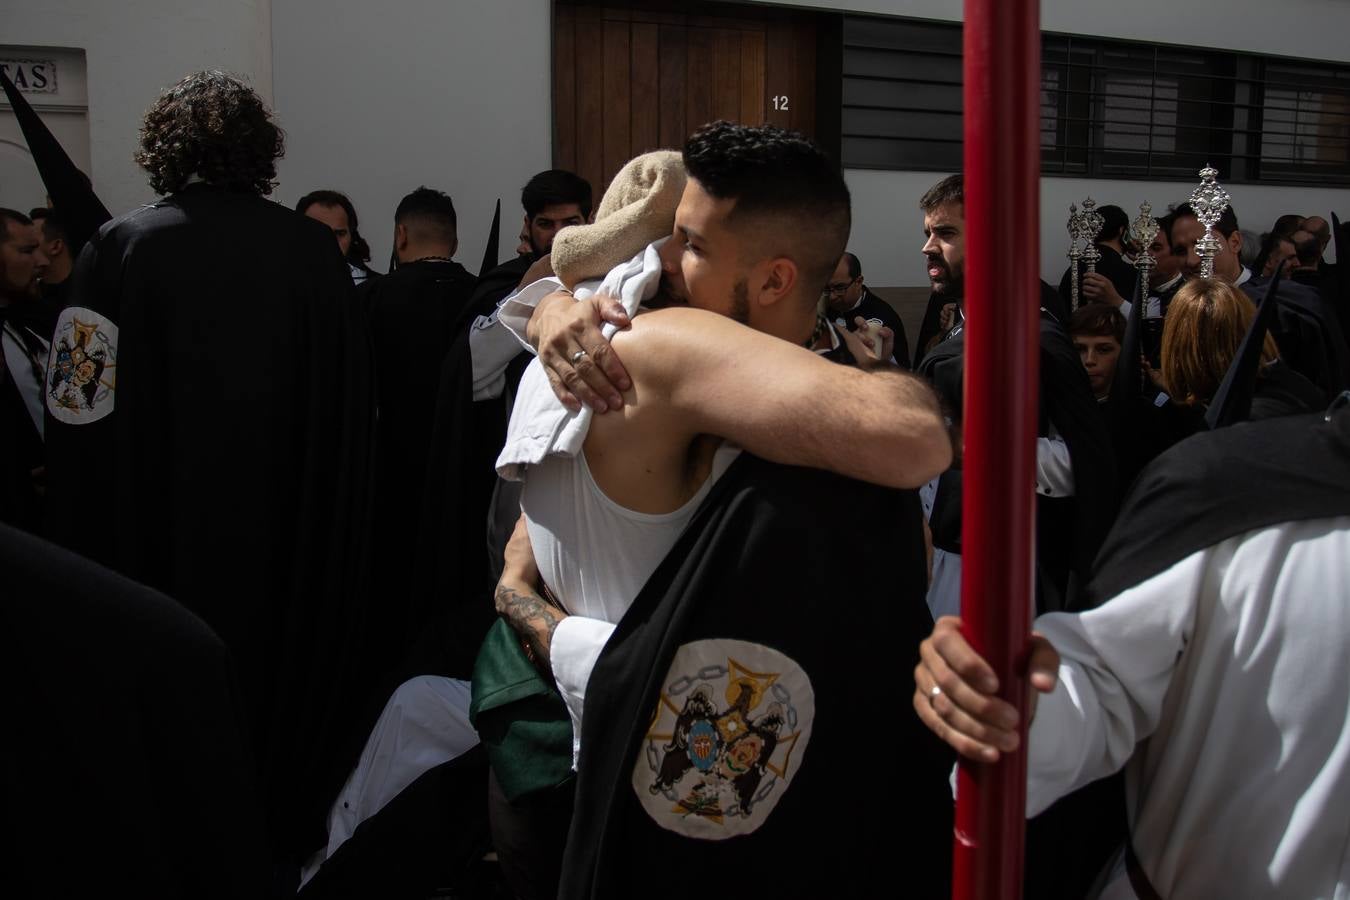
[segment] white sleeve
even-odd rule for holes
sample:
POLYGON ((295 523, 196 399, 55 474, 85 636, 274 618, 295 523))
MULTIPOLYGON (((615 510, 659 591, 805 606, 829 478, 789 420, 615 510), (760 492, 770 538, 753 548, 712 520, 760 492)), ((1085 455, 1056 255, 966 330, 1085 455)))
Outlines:
POLYGON ((500 319, 499 311, 495 310, 490 316, 479 316, 472 324, 469 335, 469 343, 473 374, 473 400, 478 401, 500 397, 505 387, 507 366, 521 353, 521 346, 515 336, 500 319))
POLYGON ((559 691, 567 706, 573 727, 573 764, 575 768, 580 743, 582 714, 587 684, 598 657, 615 629, 615 624, 596 619, 577 616, 567 616, 561 620, 553 633, 550 650, 550 663, 559 691))
POLYGON ((1051 438, 1037 438, 1036 459, 1036 492, 1047 497, 1072 497, 1075 492, 1075 483, 1070 454, 1066 442, 1052 431, 1051 438))
POLYGON ((498 308, 498 315, 501 321, 527 351, 534 355, 535 351, 526 338, 526 327, 538 303, 547 295, 563 287, 562 282, 557 277, 549 276, 534 282, 506 298, 498 308))
POLYGON ((1081 614, 1051 613, 1038 618, 1036 626, 1061 654, 1058 684, 1052 693, 1040 697, 1028 740, 1028 777, 1027 816, 1035 815, 1069 792, 1121 769, 1133 754, 1138 743, 1151 735, 1158 725, 1162 706, 1179 658, 1193 633, 1198 600, 1213 550, 1198 552, 1162 573, 1122 593, 1099 608, 1081 614))
POLYGON ((1125 318, 1127 322, 1132 308, 1132 302, 1127 299, 1123 299, 1121 304, 1118 308, 1120 312, 1125 318))

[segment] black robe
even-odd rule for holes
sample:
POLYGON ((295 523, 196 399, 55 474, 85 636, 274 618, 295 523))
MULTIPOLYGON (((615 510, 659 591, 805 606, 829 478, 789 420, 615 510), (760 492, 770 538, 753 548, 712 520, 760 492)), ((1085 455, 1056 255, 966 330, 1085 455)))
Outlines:
POLYGON ((375 534, 372 579, 383 598, 378 611, 371 611, 364 636, 363 664, 381 676, 402 661, 408 649, 407 640, 420 633, 424 623, 409 619, 409 610, 422 606, 413 596, 414 570, 420 563, 422 516, 441 373, 446 359, 456 348, 476 281, 458 262, 421 261, 402 264, 390 275, 367 282, 356 293, 368 311, 375 363, 377 408, 374 520, 375 534))
MULTIPOLYGON (((43 498, 32 473, 44 465, 43 440, 25 403, 17 379, 34 377, 29 371, 10 372, 7 358, 0 352, 0 521, 28 531, 37 531, 41 525, 43 498)), ((33 334, 25 328, 26 318, 14 315, 14 309, 0 307, 0 328, 7 324, 34 353, 41 345, 32 340, 33 334)))
POLYGON ((850 332, 858 330, 854 319, 860 316, 865 320, 878 320, 891 329, 895 336, 893 355, 897 364, 902 368, 907 369, 911 368, 911 360, 908 342, 903 323, 899 315, 890 304, 872 294, 865 287, 857 306, 844 313, 830 313, 831 320, 836 322, 843 321, 850 332))
POLYGON ((1099 605, 1161 573, 1192 554, 1246 532, 1281 524, 1350 514, 1350 403, 1329 414, 1319 412, 1243 423, 1194 436, 1165 452, 1143 473, 1123 507, 1119 521, 1104 544, 1087 591, 1090 604, 1099 605))
MULTIPOLYGON (((1097 273, 1104 276, 1110 281, 1121 298, 1127 301, 1132 300, 1137 292, 1138 270, 1124 259, 1120 253, 1111 247, 1098 245, 1101 256, 1095 267, 1097 273)), ((1070 316, 1073 312, 1071 275, 1072 267, 1067 267, 1058 288, 1058 293, 1062 307, 1070 316)), ((1080 284, 1079 307, 1089 302, 1082 292, 1082 277, 1086 272, 1086 262, 1079 261, 1080 284)))
POLYGON ((918 645, 933 625, 926 605, 921 516, 915 492, 891 491, 818 471, 785 467, 744 455, 724 475, 608 640, 588 683, 575 809, 564 862, 561 898, 687 897, 701 893, 741 897, 874 896, 877 861, 883 860, 910 897, 945 897, 949 886, 952 804, 948 780, 953 757, 919 724, 910 707, 918 645), (894 561, 879 590, 860 587, 840 566, 836 548, 842 539, 851 547, 850 558, 894 561), (757 830, 726 840, 694 839, 672 829, 691 824, 715 830, 757 820, 757 830), (746 670, 734 657, 747 643, 778 656, 783 665, 746 670), (746 642, 712 647, 699 671, 674 671, 671 661, 696 656, 710 639, 746 642), (698 793, 695 770, 721 773, 722 794, 698 793), (674 720, 673 737, 648 736, 674 720), (790 773, 787 789, 768 764, 790 773), (652 789, 659 777, 675 783, 652 789), (809 742, 796 739, 809 726, 809 742))
MULTIPOLYGON (((1280 283, 1278 290, 1279 306, 1276 320, 1271 329, 1283 360, 1322 390, 1326 402, 1350 385, 1350 353, 1339 317, 1333 305, 1314 289, 1285 281, 1280 283)), ((1252 278, 1239 287, 1255 302, 1260 303, 1270 286, 1271 279, 1252 278)))
MULTIPOLYGON (((1037 497, 1037 599, 1039 612, 1075 608, 1074 594, 1085 578, 1114 517, 1118 499, 1116 460, 1106 420, 1098 406, 1079 357, 1060 324, 1044 311, 1040 319, 1040 369, 1039 436, 1048 436, 1051 423, 1069 447, 1076 491, 1073 498, 1037 497)), ((919 364, 918 373, 931 381, 953 420, 959 422, 963 415, 964 334, 958 334, 935 347, 919 364)), ((960 469, 952 469, 942 475, 930 520, 934 546, 955 553, 961 553, 961 506, 960 469)))
POLYGON ((368 337, 345 264, 326 226, 260 197, 200 184, 111 221, 91 240, 78 261, 48 372, 48 531, 57 542, 176 598, 218 632, 237 663, 276 855, 294 859, 322 844, 326 810, 346 774, 331 756, 330 740, 349 692, 347 676, 366 589, 374 405, 368 337), (73 359, 102 360, 102 370, 83 387, 71 376, 73 359))
POLYGON ((33 536, 0 525, 0 689, 8 729, 0 754, 4 831, 0 844, 0 894, 13 899, 78 894, 84 885, 112 897, 231 898, 268 896, 269 880, 264 821, 255 786, 243 712, 231 660, 223 643, 203 622, 169 598, 33 536))

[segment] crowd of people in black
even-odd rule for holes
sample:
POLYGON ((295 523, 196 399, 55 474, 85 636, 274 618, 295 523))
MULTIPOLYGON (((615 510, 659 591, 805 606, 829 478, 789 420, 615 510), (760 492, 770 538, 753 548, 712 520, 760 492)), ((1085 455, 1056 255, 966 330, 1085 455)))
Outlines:
MULTIPOLYGON (((51 205, 27 213, 0 207, 0 584, 4 585, 5 695, 13 729, 5 760, 11 896, 43 896, 70 879, 136 896, 633 897, 717 890, 869 895, 877 859, 889 859, 900 896, 945 897, 950 878, 952 797, 948 779, 957 754, 988 763, 1019 743, 988 671, 961 636, 965 187, 959 174, 939 180, 893 237, 896 253, 922 252, 931 299, 912 343, 895 308, 866 285, 839 169, 806 139, 771 127, 714 124, 625 166, 598 200, 585 180, 561 169, 525 183, 516 252, 501 262, 494 238, 475 272, 458 262, 460 225, 451 196, 427 186, 397 204, 386 274, 373 269, 357 210, 344 193, 307 192, 291 209, 269 201, 284 137, 259 96, 231 76, 202 72, 165 91, 145 117, 137 158, 161 200, 105 221, 85 179, 50 183, 51 205)), ((1187 200, 1188 187, 1143 246, 1121 206, 1103 206, 1093 265, 1004 301, 1040 307, 1033 686, 1045 693, 1027 752, 1032 753, 1027 896, 1084 897, 1125 879, 1137 896, 1329 896, 1346 887, 1343 814, 1271 817, 1239 834, 1214 823, 1262 816, 1258 799, 1229 787, 1269 778, 1278 801, 1313 808, 1342 792, 1350 767, 1337 745, 1290 738, 1331 714, 1333 738, 1346 730, 1345 543, 1350 532, 1350 277, 1340 252, 1344 234, 1321 216, 1282 215, 1259 237, 1243 232, 1233 207, 1209 230, 1187 200), (1293 749, 1285 763, 1185 741, 1197 733, 1227 734, 1290 684, 1317 684, 1252 743, 1293 749), (1178 784, 1169 750, 1206 775, 1196 794, 1247 803, 1249 811, 1163 794, 1178 784), (1216 688, 1215 659, 1261 661, 1269 680, 1216 688), (1279 597, 1317 593, 1322 607, 1279 607, 1279 597)))

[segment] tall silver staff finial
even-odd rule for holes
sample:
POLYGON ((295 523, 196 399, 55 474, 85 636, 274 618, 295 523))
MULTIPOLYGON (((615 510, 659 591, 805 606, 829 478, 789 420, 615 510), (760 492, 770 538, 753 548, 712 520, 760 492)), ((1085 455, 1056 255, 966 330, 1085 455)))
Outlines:
POLYGON ((1204 278, 1213 278, 1214 260, 1222 245, 1213 234, 1213 229, 1231 202, 1231 197, 1217 181, 1218 171, 1207 164, 1199 173, 1201 182, 1190 196, 1190 204, 1198 220, 1206 229, 1204 236, 1196 242, 1196 250, 1201 262, 1200 275, 1204 278))
POLYGON ((1071 312, 1079 307, 1079 262, 1081 255, 1080 241, 1081 235, 1081 219, 1076 203, 1071 203, 1067 225, 1071 240, 1068 256, 1070 260, 1071 298, 1071 312))
POLYGON ((1140 204, 1140 214, 1131 224, 1131 231, 1140 249, 1135 261, 1140 281, 1138 301, 1147 303, 1150 273, 1156 264, 1149 250, 1160 229, 1157 220, 1151 216, 1151 205, 1146 201, 1140 204))
POLYGON ((1101 258, 1101 254, 1097 247, 1096 241, 1104 225, 1104 218, 1096 209, 1095 201, 1090 197, 1084 200, 1081 217, 1082 221, 1082 235, 1085 245, 1083 255, 1087 273, 1096 273, 1095 265, 1101 258))

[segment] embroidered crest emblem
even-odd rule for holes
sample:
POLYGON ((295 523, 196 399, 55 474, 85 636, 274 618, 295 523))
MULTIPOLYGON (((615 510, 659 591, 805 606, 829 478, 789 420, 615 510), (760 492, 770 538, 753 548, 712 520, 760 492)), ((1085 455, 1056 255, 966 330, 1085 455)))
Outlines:
POLYGON ((118 328, 112 321, 91 310, 79 307, 69 307, 60 314, 53 337, 45 383, 46 403, 54 418, 68 424, 85 424, 105 417, 114 410, 118 328))
POLYGON ((646 812, 663 828, 694 838, 720 840, 750 833, 762 825, 789 786, 805 754, 814 715, 814 695, 807 675, 794 661, 774 649, 747 642, 714 638, 681 645, 674 658, 633 771, 633 787, 646 812))

